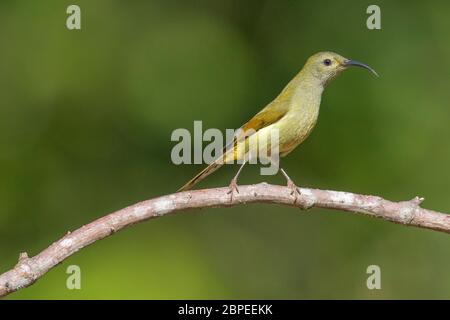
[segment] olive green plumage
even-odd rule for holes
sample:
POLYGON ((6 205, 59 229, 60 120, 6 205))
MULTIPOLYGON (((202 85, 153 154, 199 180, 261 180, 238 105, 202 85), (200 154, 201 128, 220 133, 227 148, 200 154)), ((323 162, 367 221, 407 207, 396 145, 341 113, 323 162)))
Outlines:
POLYGON ((367 69, 376 75, 375 71, 363 63, 347 59, 333 52, 319 52, 309 58, 302 69, 286 86, 276 98, 250 120, 241 127, 241 132, 234 147, 224 151, 223 155, 207 167, 177 191, 189 190, 194 185, 219 168, 224 163, 228 163, 243 159, 249 143, 256 143, 260 138, 270 142, 270 135, 273 130, 278 130, 279 142, 279 156, 284 156, 288 154, 306 139, 314 128, 318 118, 322 93, 326 85, 349 66, 359 66, 367 69), (248 139, 248 132, 252 132, 250 136, 257 135, 255 139, 248 139), (246 143, 246 148, 241 146, 246 143))

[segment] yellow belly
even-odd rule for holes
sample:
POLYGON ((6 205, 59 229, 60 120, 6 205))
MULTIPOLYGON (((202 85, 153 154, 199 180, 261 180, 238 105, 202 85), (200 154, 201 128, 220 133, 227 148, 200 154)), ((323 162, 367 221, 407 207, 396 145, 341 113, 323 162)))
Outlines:
POLYGON ((279 144, 279 148, 280 156, 285 156, 293 150, 305 140, 310 134, 314 128, 315 124, 316 124, 319 112, 319 107, 318 107, 313 109, 306 112, 297 112, 296 113, 294 109, 291 114, 288 114, 276 124, 275 128, 278 128, 280 137, 279 144))
POLYGON ((277 122, 260 130, 256 133, 240 143, 234 148, 232 152, 227 153, 224 160, 225 163, 230 163, 236 160, 248 159, 249 153, 249 149, 253 151, 255 155, 259 156, 264 155, 271 156, 272 141, 278 136, 278 152, 281 157, 286 155, 293 150, 307 138, 313 129, 317 121, 319 110, 318 106, 311 110, 300 112, 302 110, 292 110, 277 122))

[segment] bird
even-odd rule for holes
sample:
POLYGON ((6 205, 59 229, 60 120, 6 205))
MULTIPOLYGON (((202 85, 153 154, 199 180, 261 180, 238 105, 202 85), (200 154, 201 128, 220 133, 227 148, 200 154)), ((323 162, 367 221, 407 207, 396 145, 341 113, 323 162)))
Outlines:
MULTIPOLYGON (((248 160, 248 148, 261 138, 268 142, 268 137, 277 130, 279 156, 283 157, 287 155, 304 141, 310 134, 317 123, 321 101, 322 94, 326 86, 341 73, 350 67, 358 67, 365 68, 378 77, 377 72, 365 63, 345 58, 339 54, 329 51, 315 53, 309 57, 303 67, 298 73, 284 88, 278 96, 238 130, 231 145, 225 147, 221 155, 214 161, 180 188, 178 192, 189 190, 196 184, 218 169, 224 164, 242 161, 241 166, 231 181, 229 187, 229 193, 239 192, 237 183, 239 175, 248 160)), ((299 189, 283 168, 279 167, 280 171, 284 176, 291 191, 291 195, 295 194, 295 201, 300 193, 299 189)))

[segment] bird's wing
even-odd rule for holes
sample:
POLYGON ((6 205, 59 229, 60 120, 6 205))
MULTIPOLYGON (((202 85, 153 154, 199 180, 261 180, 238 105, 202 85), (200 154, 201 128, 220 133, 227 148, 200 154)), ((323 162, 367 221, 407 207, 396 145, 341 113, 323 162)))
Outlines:
POLYGON ((233 141, 224 148, 223 153, 237 143, 237 141, 241 141, 247 138, 253 134, 266 127, 276 122, 282 118, 289 110, 289 106, 288 101, 280 98, 274 100, 247 122, 242 126, 237 131, 233 141))
POLYGON ((244 133, 250 130, 254 130, 256 132, 263 128, 268 126, 276 122, 280 119, 286 114, 288 110, 287 106, 283 108, 285 105, 274 105, 270 104, 262 110, 241 127, 242 131, 244 133))

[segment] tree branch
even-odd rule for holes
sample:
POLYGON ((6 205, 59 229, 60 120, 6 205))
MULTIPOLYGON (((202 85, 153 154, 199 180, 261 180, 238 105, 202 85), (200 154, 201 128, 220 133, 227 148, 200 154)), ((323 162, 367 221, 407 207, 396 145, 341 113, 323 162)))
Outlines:
POLYGON ((376 196, 362 195, 345 192, 300 188, 301 195, 297 197, 296 202, 290 188, 263 183, 255 185, 239 186, 239 193, 234 193, 232 198, 228 192, 229 188, 219 188, 189 191, 163 196, 138 203, 100 218, 66 235, 35 256, 30 259, 26 253, 21 253, 17 265, 12 269, 0 275, 0 297, 29 286, 51 269, 79 250, 120 230, 131 225, 150 219, 195 208, 228 207, 243 203, 275 203, 307 209, 314 207, 341 210, 381 218, 396 223, 450 233, 450 215, 420 208, 423 198, 416 197, 412 200, 399 202, 392 202, 376 196))

